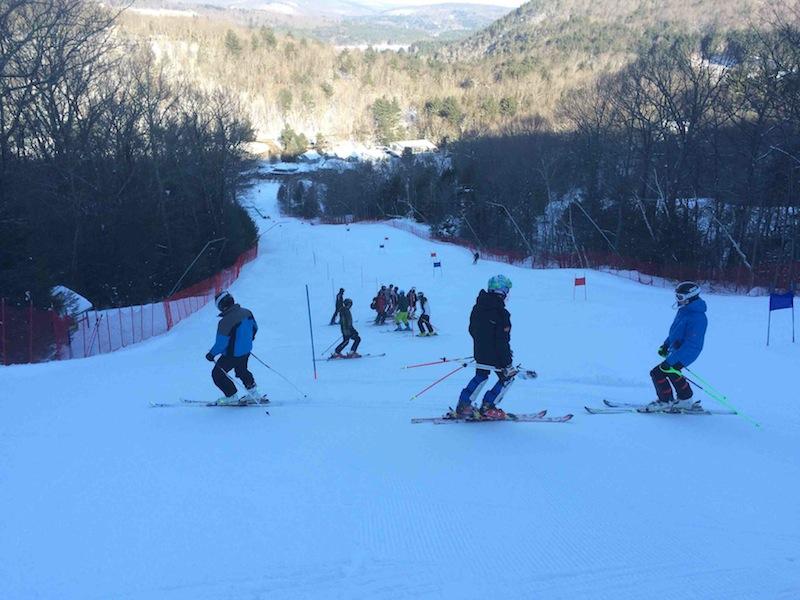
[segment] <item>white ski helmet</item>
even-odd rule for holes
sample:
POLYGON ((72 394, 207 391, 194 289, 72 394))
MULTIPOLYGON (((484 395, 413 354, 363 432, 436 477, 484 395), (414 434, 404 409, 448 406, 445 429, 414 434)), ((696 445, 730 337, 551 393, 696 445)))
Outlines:
POLYGON ((689 281, 679 283, 676 287, 675 292, 676 302, 678 306, 683 306, 689 303, 698 297, 701 291, 700 287, 697 283, 689 281))
POLYGON ((222 290, 216 295, 215 300, 215 304, 218 310, 222 311, 234 304, 234 299, 232 295, 226 290, 222 290))

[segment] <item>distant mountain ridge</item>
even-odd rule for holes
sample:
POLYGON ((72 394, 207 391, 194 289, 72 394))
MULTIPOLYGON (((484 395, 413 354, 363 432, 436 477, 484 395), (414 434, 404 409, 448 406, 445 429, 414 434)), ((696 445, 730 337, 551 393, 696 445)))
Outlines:
POLYGON ((760 23, 765 17, 764 12, 771 4, 765 0, 593 0, 531 0, 488 26, 464 39, 437 50, 442 58, 472 60, 487 56, 528 54, 536 50, 551 49, 555 46, 567 47, 574 43, 586 50, 602 51, 620 48, 646 31, 655 27, 677 26, 686 31, 701 31, 714 28, 721 32, 745 28, 752 23, 760 23))
MULTIPOLYGON (((407 45, 417 42, 460 39, 492 23, 507 13, 509 9, 493 5, 456 2, 404 6, 400 3, 387 2, 381 5, 367 4, 349 0, 138 0, 132 9, 139 12, 159 10, 166 16, 177 16, 175 9, 218 17, 226 15, 240 23, 247 22, 269 25, 336 44, 371 44, 391 42, 407 45)), ((121 0, 110 0, 115 3, 121 0)))

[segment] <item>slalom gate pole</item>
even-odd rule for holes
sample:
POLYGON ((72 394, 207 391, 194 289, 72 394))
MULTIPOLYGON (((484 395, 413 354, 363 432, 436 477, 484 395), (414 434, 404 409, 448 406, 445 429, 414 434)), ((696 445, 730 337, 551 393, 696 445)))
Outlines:
POLYGON ((672 367, 664 372, 677 374, 687 379, 692 384, 706 393, 710 397, 727 408, 733 411, 738 415, 758 428, 762 427, 759 423, 744 413, 727 401, 727 397, 716 389, 709 383, 697 374, 686 367, 683 368, 690 373, 694 379, 687 377, 679 370, 672 367))
POLYGON ((439 379, 411 397, 410 400, 414 400, 429 390, 443 381, 457 372, 467 367, 469 363, 465 363, 460 366, 439 379))
POLYGON ((341 335, 325 349, 320 353, 321 357, 325 355, 333 346, 343 339, 341 335))
POLYGON ((277 375, 285 381, 297 391, 303 398, 307 398, 307 394, 303 392, 293 383, 289 379, 266 363, 253 353, 251 351, 251 356, 268 369, 277 375))
POLYGON ((449 358, 443 357, 440 359, 435 361, 417 364, 400 367, 403 369, 409 369, 428 366, 442 364, 452 362, 459 362, 473 359, 472 355, 467 357, 455 358, 449 358))
POLYGON ((307 304, 309 324, 311 341, 312 353, 312 362, 314 375, 314 379, 317 380, 316 355, 314 344, 313 327, 311 313, 310 302, 309 289, 307 283, 305 286, 307 300, 307 304))

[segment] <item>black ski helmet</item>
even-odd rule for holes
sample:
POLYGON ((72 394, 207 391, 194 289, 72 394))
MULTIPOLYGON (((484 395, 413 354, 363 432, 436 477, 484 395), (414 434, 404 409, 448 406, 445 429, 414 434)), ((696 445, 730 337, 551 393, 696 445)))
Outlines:
POLYGON ((353 303, 352 299, 348 298, 345 298, 343 303, 346 307, 350 308, 351 307, 353 303))
POLYGON ((216 295, 215 300, 215 304, 218 310, 223 311, 231 306, 235 303, 233 296, 226 290, 222 290, 216 295))
POLYGON ((345 291, 344 288, 340 288, 339 292, 342 293, 345 291))
POLYGON ((700 287, 697 283, 689 281, 679 283, 676 287, 675 292, 676 302, 679 306, 683 306, 699 298, 700 291, 700 287))

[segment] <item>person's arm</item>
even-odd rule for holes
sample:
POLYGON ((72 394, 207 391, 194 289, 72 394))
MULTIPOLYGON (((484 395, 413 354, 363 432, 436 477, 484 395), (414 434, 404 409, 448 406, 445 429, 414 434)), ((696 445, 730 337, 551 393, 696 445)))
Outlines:
POLYGON ((230 337, 223 328, 224 320, 221 320, 218 326, 214 345, 213 345, 208 354, 214 356, 223 353, 230 340, 230 337))

